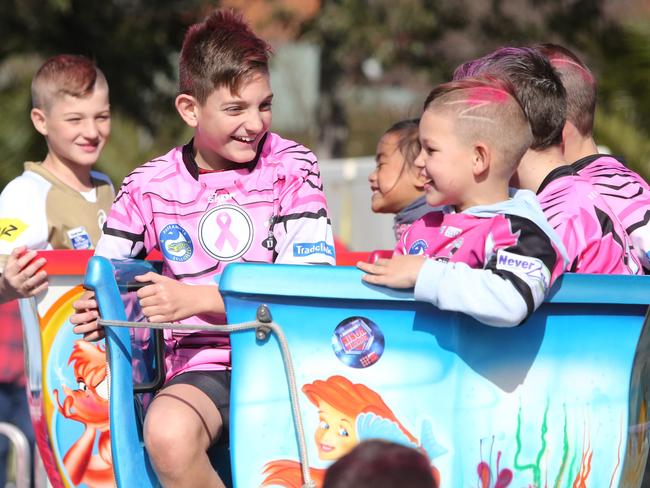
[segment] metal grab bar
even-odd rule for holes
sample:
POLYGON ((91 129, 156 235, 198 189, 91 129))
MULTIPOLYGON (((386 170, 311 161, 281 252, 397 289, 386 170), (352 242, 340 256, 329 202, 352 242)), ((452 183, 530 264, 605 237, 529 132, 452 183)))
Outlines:
POLYGON ((31 480, 31 450, 28 439, 25 435, 19 428, 12 424, 4 422, 0 422, 0 434, 6 436, 15 449, 16 455, 16 488, 29 488, 31 480))

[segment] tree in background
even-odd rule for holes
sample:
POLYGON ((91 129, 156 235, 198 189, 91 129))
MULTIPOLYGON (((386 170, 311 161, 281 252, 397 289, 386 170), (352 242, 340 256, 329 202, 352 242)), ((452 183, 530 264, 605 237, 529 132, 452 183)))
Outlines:
MULTIPOLYGON (((323 0, 320 13, 304 25, 302 37, 317 43, 322 49, 321 65, 322 69, 318 148, 319 155, 345 156, 346 143, 350 138, 349 103, 345 103, 346 93, 359 84, 387 84, 429 88, 450 78, 454 68, 465 60, 481 56, 502 45, 523 45, 538 42, 556 42, 575 50, 595 72, 600 82, 600 94, 596 125, 596 138, 602 144, 627 157, 633 166, 648 177, 650 158, 650 93, 647 89, 650 78, 650 7, 642 1, 586 0, 563 1, 549 0, 502 0, 482 1, 460 0, 323 0), (370 60, 381 67, 379 77, 374 77, 363 70, 370 60), (639 18, 645 21, 632 24, 630 20, 639 18)), ((370 124, 379 118, 367 114, 363 123, 370 124)), ((382 128, 378 127, 375 134, 381 134, 382 128)))
POLYGON ((206 0, 108 0, 102 3, 79 0, 0 0, 0 30, 3 34, 0 57, 0 186, 21 172, 24 159, 39 159, 46 153, 29 120, 29 80, 44 57, 63 52, 83 54, 93 57, 109 78, 114 123, 112 136, 97 166, 118 182, 137 164, 190 137, 172 107, 176 89, 176 58, 186 26, 202 18, 207 11, 220 5, 241 9, 263 36, 284 41, 298 39, 315 43, 321 50, 320 98, 316 126, 292 137, 314 146, 321 159, 373 153, 377 138, 394 119, 416 115, 406 107, 402 113, 362 103, 360 87, 368 91, 398 86, 425 95, 433 85, 448 80, 455 66, 468 59, 478 57, 502 45, 519 45, 542 41, 558 42, 578 52, 599 78, 600 94, 596 123, 596 140, 626 157, 637 170, 650 177, 650 91, 650 7, 642 0, 291 0, 223 0, 217 3, 206 0))
POLYGON ((119 183, 127 172, 155 152, 169 149, 172 137, 177 143, 184 128, 177 116, 173 118, 173 99, 176 93, 176 58, 186 26, 203 17, 209 2, 197 0, 159 0, 153 3, 142 0, 111 0, 103 2, 90 2, 78 0, 1 0, 0 31, 4 40, 0 46, 0 109, 3 115, 0 125, 0 184, 22 172, 22 160, 39 160, 46 152, 41 138, 37 137, 29 119, 31 105, 29 86, 30 79, 44 58, 55 54, 64 53, 82 54, 94 59, 106 75, 110 86, 110 98, 114 122, 111 140, 97 166, 119 183))

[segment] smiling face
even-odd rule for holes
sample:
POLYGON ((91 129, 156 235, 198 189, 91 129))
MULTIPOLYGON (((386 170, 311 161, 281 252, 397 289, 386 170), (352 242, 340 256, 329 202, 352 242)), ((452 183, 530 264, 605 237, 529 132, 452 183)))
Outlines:
POLYGON ((73 165, 92 166, 97 160, 109 136, 111 124, 108 91, 108 87, 103 83, 97 83, 90 95, 78 97, 66 94, 56 98, 48 109, 33 108, 31 115, 34 125, 38 131, 46 137, 48 148, 48 157, 69 166, 73 165))
POLYGON ((314 436, 320 459, 325 460, 335 460, 344 455, 357 445, 358 441, 354 424, 355 419, 347 417, 346 415, 325 402, 319 400, 318 404, 319 412, 319 424, 314 436))
POLYGON ((378 213, 398 213, 422 194, 418 187, 418 169, 407 164, 399 147, 401 135, 399 132, 390 132, 383 135, 378 143, 376 151, 376 167, 368 178, 372 194, 371 201, 372 211, 378 213))
POLYGON ((269 129, 272 118, 271 106, 273 95, 271 91, 268 73, 261 72, 254 75, 247 81, 243 83, 238 93, 232 93, 226 85, 216 88, 203 104, 195 103, 193 107, 194 118, 191 124, 195 130, 195 137, 194 141, 197 165, 206 169, 231 169, 234 165, 248 163, 255 158, 260 141, 269 129))
POLYGON ((453 205, 457 211, 461 211, 470 206, 469 197, 473 183, 472 163, 473 157, 473 147, 469 144, 463 144, 457 135, 454 125, 454 116, 447 113, 435 113, 430 110, 425 110, 420 123, 420 140, 422 148, 420 154, 416 160, 416 164, 429 181, 424 185, 427 201, 431 206, 448 205, 453 205))

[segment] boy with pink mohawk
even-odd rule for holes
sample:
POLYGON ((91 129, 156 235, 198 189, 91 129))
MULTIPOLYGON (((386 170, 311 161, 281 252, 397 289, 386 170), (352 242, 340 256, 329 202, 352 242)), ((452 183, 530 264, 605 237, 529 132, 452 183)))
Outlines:
POLYGON ((650 273, 650 186, 640 175, 628 168, 622 159, 614 156, 599 154, 593 135, 597 85, 595 78, 589 69, 576 55, 566 48, 555 44, 546 43, 532 46, 544 55, 559 74, 567 95, 567 119, 562 132, 564 156, 578 174, 588 179, 615 213, 630 237, 636 253, 647 273, 650 273))
MULTIPOLYGON (((186 34, 180 56, 180 93, 176 99, 176 108, 184 122, 195 131, 192 141, 135 169, 125 180, 110 211, 96 254, 111 258, 144 258, 154 247, 163 253, 163 275, 148 273, 135 279, 151 283, 136 292, 144 313, 151 322, 225 323, 224 304, 214 280, 229 262, 312 263, 334 264, 334 244, 316 157, 306 147, 270 132, 272 98, 268 69, 269 45, 256 36, 240 16, 228 11, 215 11, 202 22, 191 26, 186 34)), ((230 373, 230 337, 213 333, 165 331, 167 382, 151 403, 144 421, 144 444, 163 487, 224 486, 211 464, 206 451, 212 444, 228 440, 230 373)), ((87 296, 75 304, 77 312, 71 319, 76 331, 91 340, 102 335, 96 323, 97 303, 87 296)))
POLYGON ((447 206, 441 211, 431 212, 413 224, 403 235, 391 259, 380 259, 374 264, 358 262, 357 266, 368 274, 363 277, 366 282, 396 288, 414 288, 415 299, 432 303, 440 309, 463 312, 488 325, 506 327, 519 325, 543 302, 553 282, 564 270, 563 247, 547 222, 534 194, 523 189, 511 195, 508 185, 520 159, 533 140, 530 126, 508 82, 487 78, 476 78, 443 84, 434 89, 426 100, 419 128, 421 151, 416 163, 427 177, 425 187, 427 202, 433 206, 447 206))
POLYGON ((556 230, 567 250, 570 261, 567 271, 583 273, 614 274, 641 274, 641 265, 636 255, 632 252, 630 238, 615 214, 587 179, 576 174, 575 170, 567 163, 562 150, 562 132, 566 117, 566 93, 558 75, 545 57, 534 48, 503 48, 476 60, 461 65, 454 74, 454 79, 461 79, 467 76, 490 75, 504 77, 510 81, 530 123, 534 138, 530 148, 522 157, 512 182, 513 186, 534 191, 551 226, 556 230))

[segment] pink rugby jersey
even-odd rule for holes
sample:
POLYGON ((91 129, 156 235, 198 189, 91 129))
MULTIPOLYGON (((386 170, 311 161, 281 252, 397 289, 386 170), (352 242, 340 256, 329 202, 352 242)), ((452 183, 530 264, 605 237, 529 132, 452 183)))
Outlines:
POLYGON ((572 167, 582 176, 590 181, 617 217, 630 237, 635 253, 641 262, 646 271, 650 273, 650 185, 638 174, 626 167, 623 161, 612 156, 595 154, 581 159, 573 163, 572 167))
MULTIPOLYGON (((317 161, 311 151, 299 144, 269 132, 262 143, 256 160, 235 170, 200 174, 192 153, 192 144, 175 148, 168 153, 139 167, 126 177, 108 215, 103 234, 96 248, 96 254, 114 259, 143 258, 153 249, 159 249, 163 256, 163 274, 187 284, 200 285, 215 284, 214 278, 231 262, 254 262, 308 264, 335 264, 333 237, 317 161)), ((166 331, 167 352, 166 363, 168 379, 184 371, 225 369, 230 367, 230 345, 228 336, 202 332, 166 331)), ((224 316, 200 316, 182 320, 187 323, 225 323, 224 316)))
POLYGON ((570 264, 567 271, 580 273, 603 274, 638 274, 642 272, 639 260, 632 251, 629 237, 616 216, 595 188, 583 177, 576 174, 570 165, 555 168, 542 182, 537 194, 541 206, 549 222, 560 237, 568 253, 570 264))
POLYGON ((563 246, 546 221, 534 194, 526 190, 517 190, 510 200, 491 205, 473 207, 457 214, 449 207, 427 214, 405 231, 395 250, 395 254, 427 255, 427 259, 418 276, 414 291, 416 300, 431 302, 440 309, 463 312, 489 325, 505 327, 518 325, 542 303, 555 279, 563 272, 565 263, 563 246))

